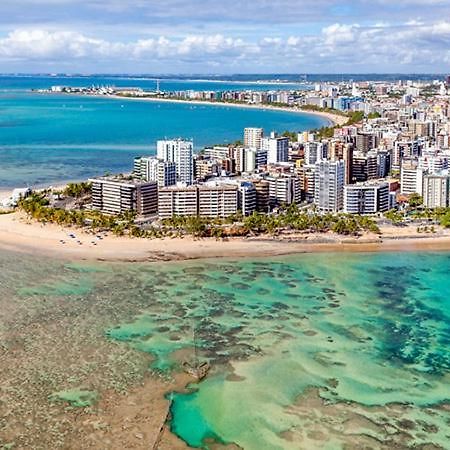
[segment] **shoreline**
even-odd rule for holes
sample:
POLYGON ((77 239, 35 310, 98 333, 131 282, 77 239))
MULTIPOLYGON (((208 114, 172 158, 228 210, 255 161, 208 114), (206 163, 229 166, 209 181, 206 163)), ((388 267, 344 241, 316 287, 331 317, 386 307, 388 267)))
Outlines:
POLYGON ((107 95, 103 96, 95 95, 88 95, 91 97, 107 98, 116 99, 135 100, 155 102, 161 102, 200 105, 224 107, 231 107, 249 109, 276 111, 287 112, 298 114, 311 115, 324 118, 329 122, 329 125, 335 125, 342 126, 348 121, 348 117, 342 116, 328 112, 304 110, 297 107, 287 107, 259 104, 259 105, 235 103, 218 101, 190 100, 166 98, 138 97, 127 97, 119 95, 107 95))
MULTIPOLYGON (((343 116, 324 111, 303 110, 303 109, 296 107, 287 107, 262 104, 258 104, 236 103, 219 101, 197 100, 193 100, 170 98, 138 97, 129 96, 123 96, 115 94, 111 95, 101 95, 77 93, 57 93, 61 95, 76 96, 81 98, 85 97, 94 98, 105 98, 115 100, 135 101, 163 103, 174 103, 211 106, 220 107, 230 107, 247 109, 251 109, 286 112, 296 114, 311 115, 323 118, 328 122, 327 126, 342 126, 348 121, 348 117, 343 116)), ((47 95, 53 95, 52 91, 47 93, 47 95)))
POLYGON ((217 240, 213 238, 195 239, 191 237, 156 239, 150 240, 126 237, 119 237, 104 233, 89 233, 83 229, 66 228, 53 224, 44 224, 28 220, 23 214, 17 212, 0 216, 0 249, 8 251, 68 260, 119 262, 140 262, 183 261, 213 258, 250 258, 284 256, 305 253, 341 252, 346 253, 437 251, 450 251, 450 232, 444 232, 439 235, 419 235, 412 229, 404 229, 402 236, 396 228, 380 238, 375 235, 367 235, 357 238, 344 237, 331 234, 306 234, 286 235, 278 237, 263 236, 250 238, 231 238, 227 240, 217 240))

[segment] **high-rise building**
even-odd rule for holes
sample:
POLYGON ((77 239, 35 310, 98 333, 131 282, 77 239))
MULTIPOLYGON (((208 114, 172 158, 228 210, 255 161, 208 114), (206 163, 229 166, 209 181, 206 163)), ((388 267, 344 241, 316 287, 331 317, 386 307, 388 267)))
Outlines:
POLYGON ((259 179, 252 181, 254 185, 256 192, 256 207, 257 211, 262 212, 268 212, 270 207, 269 192, 269 183, 267 180, 259 179))
POLYGON ((194 142, 180 139, 173 140, 161 140, 157 142, 157 158, 167 162, 174 162, 176 165, 177 181, 188 185, 192 184, 194 171, 193 168, 193 143, 194 142))
POLYGON ((215 160, 198 157, 198 158, 194 159, 194 174, 196 180, 205 180, 210 177, 220 175, 222 168, 222 164, 215 160))
POLYGON ((343 196, 345 173, 345 166, 344 161, 333 161, 323 160, 316 163, 315 167, 314 198, 314 202, 319 211, 324 212, 337 212, 343 209, 343 196))
POLYGON ((376 179, 378 170, 377 161, 377 152, 369 152, 365 154, 361 152, 356 152, 353 157, 352 170, 352 177, 354 182, 363 182, 370 179, 376 179))
POLYGON ((204 149, 203 153, 206 158, 209 158, 215 160, 222 160, 226 159, 230 157, 230 148, 226 146, 215 146, 213 147, 204 149))
POLYGON ((359 132, 356 136, 356 149, 362 153, 366 153, 377 146, 377 142, 375 134, 374 134, 370 132, 359 132))
POLYGON ((380 178, 384 178, 388 176, 390 172, 391 164, 391 156, 390 152, 386 151, 378 151, 377 154, 377 177, 380 178))
POLYGON ((256 159, 257 150, 252 148, 247 148, 249 149, 245 149, 244 156, 243 172, 251 173, 254 172, 257 166, 256 159))
POLYGON ((367 182, 365 183, 346 185, 344 188, 344 212, 351 214, 374 214, 380 212, 386 212, 389 208, 389 185, 385 182, 367 182))
POLYGON ((448 157, 443 155, 429 154, 424 154, 418 158, 418 168, 428 172, 430 174, 436 174, 441 172, 444 170, 448 169, 448 157))
POLYGON ((257 196, 256 189, 253 183, 249 182, 240 182, 238 190, 238 208, 242 213, 243 215, 247 216, 252 214, 256 210, 257 202, 257 196))
POLYGON ((424 171, 412 163, 407 164, 406 162, 402 164, 401 171, 401 193, 406 194, 411 194, 416 193, 422 196, 423 192, 423 185, 424 171))
POLYGON ((134 175, 139 178, 145 181, 155 181, 158 183, 158 187, 165 187, 177 184, 176 183, 176 164, 173 162, 165 161, 152 157, 140 157, 134 159, 134 175))
POLYGON ((269 137, 262 139, 262 149, 267 151, 267 164, 276 164, 280 162, 287 162, 289 157, 289 138, 285 137, 277 137, 273 134, 269 137))
POLYGON ((296 203, 297 204, 301 202, 301 189, 300 180, 297 176, 282 175, 280 176, 275 176, 267 177, 266 179, 269 183, 269 201, 271 206, 296 203))
POLYGON ((244 147, 249 148, 260 149, 264 133, 262 128, 245 128, 244 131, 244 147))
POLYGON ((309 203, 314 203, 315 188, 314 190, 315 176, 315 166, 307 166, 305 165, 298 170, 298 174, 300 181, 300 185, 305 201, 309 203))
POLYGON ((352 183, 353 177, 353 154, 354 156, 353 144, 349 143, 345 145, 343 151, 343 156, 342 158, 344 162, 345 168, 345 181, 344 179, 345 184, 349 184, 352 183))
POLYGON ((309 142, 305 144, 305 165, 312 165, 316 164, 316 162, 327 158, 327 145, 323 143, 313 142, 309 142))
POLYGON ((447 209, 450 205, 450 174, 443 172, 445 173, 428 175, 424 176, 423 187, 423 202, 426 207, 431 208, 443 207, 447 209))
POLYGON ((134 211, 139 215, 149 215, 157 212, 158 190, 156 181, 145 182, 141 180, 136 180, 113 177, 104 177, 89 180, 92 184, 92 207, 108 214, 120 214, 129 211, 134 211))
POLYGON ((207 184, 198 186, 198 215, 201 217, 208 217, 213 218, 217 217, 224 218, 228 217, 237 213, 238 209, 238 186, 228 184, 216 185, 205 185, 207 184))

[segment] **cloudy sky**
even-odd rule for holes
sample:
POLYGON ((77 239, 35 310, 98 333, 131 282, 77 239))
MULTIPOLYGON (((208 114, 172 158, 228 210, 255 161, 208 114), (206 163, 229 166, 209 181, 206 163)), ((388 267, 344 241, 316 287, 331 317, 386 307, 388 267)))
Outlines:
POLYGON ((351 73, 390 72, 441 73, 450 72, 450 0, 78 0, 0 0, 0 72, 34 72, 187 73, 217 74, 240 73, 351 73))

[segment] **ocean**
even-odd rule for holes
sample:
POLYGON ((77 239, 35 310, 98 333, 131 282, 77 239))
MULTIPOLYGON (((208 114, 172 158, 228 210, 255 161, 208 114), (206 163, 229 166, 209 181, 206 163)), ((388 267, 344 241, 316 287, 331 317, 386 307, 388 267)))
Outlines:
MULTIPOLYGON (((98 78, 12 77, 0 77, 0 188, 48 185, 65 181, 80 180, 93 176, 131 171, 134 156, 154 154, 158 139, 179 137, 193 139, 197 151, 208 145, 230 143, 242 138, 244 128, 250 126, 262 127, 267 131, 300 131, 317 128, 328 123, 324 118, 304 114, 230 107, 149 102, 31 93, 32 88, 47 88, 57 84, 79 86, 94 85, 139 86, 154 88, 157 83, 153 80, 121 78, 117 79, 98 78)), ((160 89, 170 90, 189 89, 274 89, 277 85, 177 80, 163 80, 160 89)))
MULTIPOLYGON (((304 254, 284 257, 137 264, 71 263, 9 253, 0 254, 1 334, 3 345, 10 349, 1 368, 4 401, 12 419, 0 432, 12 436, 14 425, 23 416, 46 410, 54 392, 76 393, 87 388, 101 399, 111 389, 124 390, 140 379, 138 375, 151 370, 154 377, 166 377, 180 370, 182 358, 194 359, 194 343, 199 359, 209 361, 212 369, 204 382, 190 385, 185 393, 173 393, 170 429, 192 448, 211 449, 234 443, 244 450, 374 448, 448 448, 450 411, 450 349, 449 253, 304 254), (145 355, 153 357, 149 364, 142 359, 145 355)), ((26 433, 35 430, 37 437, 49 434, 37 415, 26 433)))

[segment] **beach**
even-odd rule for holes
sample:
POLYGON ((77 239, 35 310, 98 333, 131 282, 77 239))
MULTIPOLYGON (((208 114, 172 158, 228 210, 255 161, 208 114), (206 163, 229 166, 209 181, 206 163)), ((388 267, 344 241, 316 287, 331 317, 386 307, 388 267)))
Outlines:
POLYGON ((365 235, 359 238, 343 237, 329 233, 323 234, 297 234, 273 237, 269 236, 262 236, 250 238, 232 238, 225 240, 217 240, 213 238, 196 239, 191 237, 156 239, 151 240, 126 237, 117 237, 111 234, 97 234, 81 229, 63 227, 53 224, 44 224, 29 220, 22 212, 0 215, 0 249, 69 260, 114 261, 134 262, 153 261, 175 261, 204 258, 260 257, 317 252, 365 252, 402 251, 431 251, 450 250, 450 232, 444 231, 437 235, 418 234, 415 227, 386 227, 381 238, 376 235, 365 235))
POLYGON ((253 104, 220 102, 197 100, 190 100, 166 98, 140 97, 129 97, 118 95, 109 95, 105 96, 93 95, 87 95, 94 98, 103 97, 121 100, 152 101, 153 102, 180 103, 185 104, 210 106, 229 107, 250 109, 269 110, 296 113, 307 115, 309 114, 324 118, 328 121, 330 125, 337 125, 342 126, 348 121, 348 117, 341 115, 328 112, 306 110, 296 107, 288 107, 259 104, 253 104))

